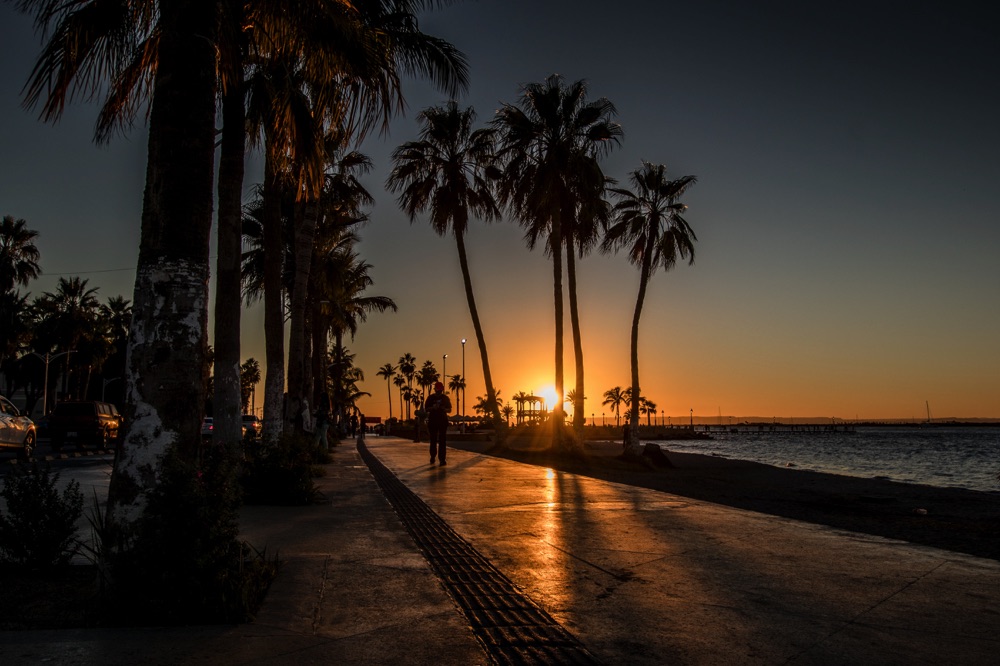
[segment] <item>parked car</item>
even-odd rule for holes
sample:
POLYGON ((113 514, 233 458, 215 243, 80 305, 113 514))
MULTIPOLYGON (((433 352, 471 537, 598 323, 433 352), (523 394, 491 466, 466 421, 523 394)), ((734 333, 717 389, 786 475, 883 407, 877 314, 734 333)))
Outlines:
POLYGON ((32 457, 37 438, 36 426, 31 419, 21 413, 7 398, 0 396, 0 449, 7 450, 13 449, 17 451, 19 457, 23 460, 28 460, 32 457))
MULTIPOLYGON (((213 417, 204 417, 202 422, 201 433, 203 440, 210 441, 213 434, 214 426, 214 421, 213 417)), ((241 429, 242 436, 245 440, 248 435, 246 424, 242 424, 241 429)))
POLYGON ((57 404, 49 416, 48 428, 53 450, 57 451, 67 444, 76 444, 82 446, 90 444, 100 447, 105 447, 118 438, 122 419, 116 407, 110 403, 95 401, 64 401, 57 404))
POLYGON ((255 441, 260 438, 262 431, 262 422, 257 416, 244 414, 242 417, 242 423, 245 429, 244 432, 245 438, 249 441, 255 441))

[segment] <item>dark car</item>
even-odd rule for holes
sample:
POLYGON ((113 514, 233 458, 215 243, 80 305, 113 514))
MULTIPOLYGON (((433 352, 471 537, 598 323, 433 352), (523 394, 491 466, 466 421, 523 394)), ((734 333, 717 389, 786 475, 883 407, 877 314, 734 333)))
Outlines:
POLYGON ((19 457, 24 460, 29 460, 32 456, 37 439, 36 427, 32 420, 20 412, 7 398, 0 396, 0 450, 16 450, 19 457))
POLYGON ((48 429, 53 449, 57 450, 68 444, 86 445, 91 444, 98 447, 105 447, 118 438, 121 421, 121 417, 116 407, 110 403, 95 401, 64 401, 57 404, 49 416, 48 429))
POLYGON ((242 417, 242 424, 245 429, 245 438, 249 441, 256 441, 260 437, 262 430, 262 423, 257 416, 244 414, 242 417))
MULTIPOLYGON (((202 440, 209 443, 214 433, 214 417, 204 417, 202 422, 201 431, 202 440)), ((248 428, 246 423, 241 423, 241 431, 243 439, 246 439, 251 436, 248 433, 248 428)))

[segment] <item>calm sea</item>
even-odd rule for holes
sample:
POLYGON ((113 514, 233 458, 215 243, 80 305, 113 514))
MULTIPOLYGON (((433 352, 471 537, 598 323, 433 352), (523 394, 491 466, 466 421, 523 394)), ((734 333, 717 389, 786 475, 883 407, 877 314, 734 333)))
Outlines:
POLYGON ((760 462, 782 467, 790 466, 823 472, 862 477, 887 479, 902 482, 1000 492, 1000 428, 949 427, 907 428, 859 427, 851 432, 711 432, 712 440, 681 440, 660 443, 664 448, 680 452, 690 452, 760 462))

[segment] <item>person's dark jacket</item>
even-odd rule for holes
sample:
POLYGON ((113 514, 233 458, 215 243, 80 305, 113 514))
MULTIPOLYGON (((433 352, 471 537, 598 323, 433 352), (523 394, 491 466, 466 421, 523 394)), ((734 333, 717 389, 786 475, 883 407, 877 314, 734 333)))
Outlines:
POLYGON ((425 409, 429 426, 447 426, 448 422, 448 415, 451 411, 452 407, 449 397, 443 393, 432 393, 427 399, 425 403, 425 409))

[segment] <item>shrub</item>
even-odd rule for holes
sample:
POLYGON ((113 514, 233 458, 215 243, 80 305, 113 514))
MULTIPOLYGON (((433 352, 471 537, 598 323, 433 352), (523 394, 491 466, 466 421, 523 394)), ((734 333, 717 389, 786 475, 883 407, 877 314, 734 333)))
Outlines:
POLYGON ((123 539, 104 526, 104 538, 114 538, 120 547, 111 551, 112 583, 106 605, 113 621, 127 623, 139 621, 173 624, 243 622, 252 618, 277 570, 279 564, 238 539, 238 512, 240 493, 235 466, 222 450, 207 453, 201 466, 182 461, 174 452, 164 458, 160 482, 149 495, 146 509, 135 534, 123 539))
POLYGON ((319 474, 314 465, 329 461, 329 454, 321 450, 310 437, 294 433, 283 435, 276 445, 263 444, 247 451, 242 480, 245 504, 302 505, 314 503, 320 499, 320 495, 312 479, 319 474))
POLYGON ((60 474, 51 472, 49 467, 35 463, 30 466, 16 465, 4 481, 4 488, 0 493, 7 502, 7 515, 0 514, 0 561, 33 568, 48 568, 67 564, 80 548, 76 524, 82 515, 83 497, 77 481, 71 481, 60 494, 57 488, 60 474))

